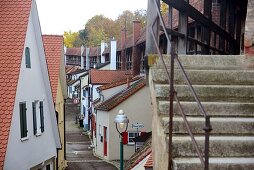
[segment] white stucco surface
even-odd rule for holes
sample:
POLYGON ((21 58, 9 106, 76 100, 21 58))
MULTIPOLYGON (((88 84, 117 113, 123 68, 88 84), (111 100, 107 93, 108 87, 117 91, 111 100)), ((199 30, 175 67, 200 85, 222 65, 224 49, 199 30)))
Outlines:
POLYGON ((29 169, 48 160, 56 158, 56 148, 60 146, 60 141, 57 127, 54 108, 47 70, 45 56, 42 41, 41 37, 37 11, 35 4, 33 0, 26 36, 24 50, 26 46, 30 48, 31 64, 31 68, 26 68, 24 56, 25 52, 23 53, 20 71, 19 76, 15 101, 7 149, 4 165, 4 169, 8 170, 23 169, 29 169), (39 101, 43 101, 45 131, 41 135, 37 136, 33 134, 33 127, 32 104, 35 100, 39 101), (23 141, 21 140, 19 102, 26 102, 27 112, 27 126, 28 132, 27 139, 23 141))
MULTIPOLYGON (((118 132, 116 130, 114 120, 115 117, 118 113, 121 108, 125 113, 129 119, 128 131, 133 132, 137 129, 132 129, 131 125, 135 123, 141 123, 145 126, 139 130, 145 132, 150 132, 152 127, 152 110, 150 96, 148 87, 143 87, 143 88, 127 99, 116 107, 109 111, 104 111, 98 110, 97 113, 96 127, 97 131, 96 146, 95 150, 96 154, 103 157, 103 143, 99 141, 99 125, 108 127, 108 156, 103 158, 110 160, 119 160, 120 152, 119 146, 120 140, 118 132)), ((124 145, 124 160, 128 160, 135 151, 134 145, 124 145)))

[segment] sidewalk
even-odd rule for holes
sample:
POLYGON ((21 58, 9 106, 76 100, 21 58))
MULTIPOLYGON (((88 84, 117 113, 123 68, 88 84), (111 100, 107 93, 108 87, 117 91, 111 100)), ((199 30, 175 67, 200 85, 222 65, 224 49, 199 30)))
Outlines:
MULTIPOLYGON (((80 124, 75 124, 75 114, 68 113, 69 108, 66 108, 66 133, 65 131, 66 137, 66 157, 68 164, 68 168, 67 166, 66 170, 116 170, 118 169, 114 166, 94 156, 93 153, 92 149, 88 149, 91 143, 89 137, 84 133, 82 129, 77 126, 80 124)), ((72 107, 67 105, 66 107, 72 107)))

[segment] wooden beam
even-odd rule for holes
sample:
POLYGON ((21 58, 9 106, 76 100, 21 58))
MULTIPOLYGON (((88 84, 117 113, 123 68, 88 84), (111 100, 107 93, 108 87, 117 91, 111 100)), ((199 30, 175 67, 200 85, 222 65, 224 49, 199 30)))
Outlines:
MULTIPOLYGON (((172 27, 173 23, 173 9, 170 5, 168 11, 168 28, 172 29, 173 25, 172 27)), ((171 42, 167 42, 167 53, 169 56, 171 49, 171 42)), ((172 40, 172 36, 171 35, 169 36, 170 40, 172 40)))
MULTIPOLYGON (((178 37, 185 38, 189 41, 194 42, 192 43, 199 44, 201 46, 205 46, 205 47, 217 52, 221 54, 229 54, 225 52, 214 47, 208 45, 194 38, 189 36, 185 37, 185 34, 183 34, 169 28, 166 28, 167 33, 170 34, 171 34, 172 37, 178 37)), ((163 30, 162 26, 161 29, 162 30, 163 30)))
MULTIPOLYGON (((225 30, 226 28, 226 15, 227 5, 226 0, 222 0, 221 2, 220 9, 220 27, 225 30)), ((219 41, 219 46, 220 50, 223 50, 224 52, 225 48, 225 39, 220 36, 219 41)))
MULTIPOLYGON (((228 28, 229 33, 233 38, 235 35, 235 3, 236 5, 235 0, 231 0, 227 2, 229 3, 229 13, 228 28)), ((233 44, 229 42, 229 50, 231 54, 235 54, 236 52, 235 53, 236 48, 236 44, 233 44)))
MULTIPOLYGON (((210 27, 204 27, 203 25, 202 30, 202 34, 201 41, 203 42, 209 46, 210 46, 210 42, 211 32, 209 28, 210 27)), ((211 21, 211 12, 212 0, 204 0, 204 16, 211 21)), ((202 49, 202 54, 209 54, 210 52, 208 51, 211 51, 207 48, 203 46, 202 49)))
POLYGON ((226 40, 234 44, 236 44, 236 41, 232 36, 219 26, 207 18, 199 11, 189 4, 183 0, 161 0, 174 8, 176 8, 179 12, 183 12, 185 13, 194 20, 200 23, 205 26, 210 28, 211 30, 215 32, 219 35, 223 37, 225 37, 226 40))
POLYGON ((182 12, 180 13, 179 14, 178 31, 183 34, 185 35, 184 38, 180 37, 178 37, 178 54, 186 54, 187 46, 187 42, 185 38, 186 36, 187 37, 188 20, 188 18, 186 14, 182 12))
MULTIPOLYGON (((148 1, 147 18, 146 41, 146 56, 148 56, 148 54, 156 54, 157 52, 156 46, 151 33, 151 27, 154 32, 157 39, 157 43, 159 44, 159 24, 158 13, 157 13, 155 5, 156 5, 154 0, 150 0, 148 1)), ((160 1, 158 0, 155 1, 159 4, 160 4, 160 1)))

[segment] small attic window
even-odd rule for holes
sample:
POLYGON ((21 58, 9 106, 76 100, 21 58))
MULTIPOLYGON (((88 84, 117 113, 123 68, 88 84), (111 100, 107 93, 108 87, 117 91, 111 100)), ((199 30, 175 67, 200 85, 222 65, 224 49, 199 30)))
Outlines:
POLYGON ((25 60, 26 68, 31 68, 31 64, 30 55, 30 49, 31 48, 27 47, 25 49, 25 60))

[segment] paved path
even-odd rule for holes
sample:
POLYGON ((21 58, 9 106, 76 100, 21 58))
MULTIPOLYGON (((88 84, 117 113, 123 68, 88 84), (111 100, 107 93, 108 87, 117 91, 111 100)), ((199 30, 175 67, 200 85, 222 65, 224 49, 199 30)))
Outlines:
MULTIPOLYGON (((114 166, 94 156, 93 155, 93 151, 90 149, 88 149, 91 143, 89 137, 82 132, 84 131, 80 128, 78 128, 78 124, 75 124, 75 114, 67 113, 72 109, 66 108, 66 157, 68 164, 68 166, 66 170, 116 170, 118 169, 114 166)), ((66 107, 72 107, 71 105, 67 105, 66 107)))

